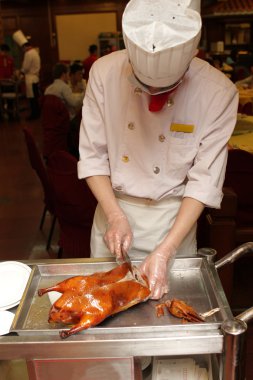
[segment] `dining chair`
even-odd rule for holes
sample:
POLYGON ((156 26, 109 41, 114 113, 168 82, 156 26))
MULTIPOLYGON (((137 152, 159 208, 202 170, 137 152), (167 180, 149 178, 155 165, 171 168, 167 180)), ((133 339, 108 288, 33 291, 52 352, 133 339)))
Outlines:
POLYGON ((253 241, 253 154, 247 151, 239 149, 233 149, 228 151, 228 159, 224 185, 233 189, 237 196, 237 211, 235 216, 236 228, 236 244, 241 244, 249 241, 253 241))
POLYGON ((49 251, 54 230, 56 221, 55 209, 52 190, 44 163, 33 136, 28 128, 23 128, 23 131, 28 152, 29 160, 32 168, 36 173, 41 183, 44 197, 44 207, 39 226, 40 230, 42 230, 47 212, 51 215, 51 224, 47 241, 46 247, 47 251, 49 251))
MULTIPOLYGON (((211 247, 217 250, 217 255, 216 260, 220 259, 240 245, 248 242, 253 241, 253 154, 240 149, 232 149, 228 151, 228 156, 226 172, 223 190, 224 197, 223 197, 220 209, 206 208, 200 218, 198 224, 198 242, 199 248, 204 247, 211 247)), ((248 263, 248 268, 253 268, 253 255, 248 254, 246 258, 242 258, 234 263, 225 266, 219 270, 219 275, 224 289, 229 302, 233 301, 234 292, 236 291, 235 285, 240 273, 240 269, 245 259, 248 263)), ((244 298, 242 296, 241 305, 249 307, 244 298)), ((247 281, 247 276, 245 272, 244 280, 247 281)), ((252 277, 252 269, 250 274, 252 277)))
POLYGON ((20 101, 25 98, 25 93, 22 91, 21 86, 21 82, 19 81, 14 80, 10 79, 4 79, 0 80, 0 105, 1 115, 3 115, 7 112, 9 119, 19 120, 20 116, 21 107, 20 106, 20 101))
POLYGON ((253 104, 252 102, 249 102, 245 103, 242 107, 241 113, 247 115, 253 115, 253 104))
POLYGON ((57 151, 49 156, 47 164, 47 171, 54 195, 55 206, 55 210, 60 229, 59 248, 58 257, 71 258, 79 258, 90 257, 90 237, 93 218, 97 202, 94 197, 84 179, 79 180, 77 176, 77 159, 69 153, 64 151, 57 151))
MULTIPOLYGON (((253 154, 247 151, 239 149, 233 149, 228 151, 228 159, 225 180, 226 185, 233 189, 237 198, 237 205, 235 217, 234 247, 237 247, 245 243, 253 241, 253 154)), ((253 253, 249 253, 234 263, 234 279, 233 283, 234 293, 234 298, 233 307, 239 309, 245 309, 252 306, 252 291, 253 261, 253 253)))
POLYGON ((70 127, 70 120, 69 113, 65 105, 62 100, 58 97, 54 95, 43 95, 41 102, 41 118, 43 138, 43 146, 42 151, 45 158, 49 157, 51 153, 60 150, 68 151, 68 142, 70 127))

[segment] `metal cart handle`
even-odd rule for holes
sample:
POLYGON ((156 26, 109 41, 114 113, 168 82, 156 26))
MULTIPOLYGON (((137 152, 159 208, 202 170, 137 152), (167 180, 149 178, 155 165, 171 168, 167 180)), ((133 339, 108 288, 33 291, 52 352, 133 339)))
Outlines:
POLYGON ((253 307, 252 307, 248 309, 239 314, 236 318, 247 323, 253 318, 253 307))
POLYGON ((252 253, 253 251, 253 242, 247 242, 236 248, 232 251, 230 252, 222 258, 215 263, 215 268, 218 269, 225 265, 235 262, 237 259, 244 255, 248 253, 252 253))
MULTIPOLYGON (((247 328, 247 324, 253 317, 253 306, 233 319, 224 321, 221 326, 221 330, 224 335, 224 347, 222 356, 221 380, 245 380, 245 337, 247 328)), ((215 249, 209 248, 203 248, 198 250, 198 254, 207 258, 209 263, 213 263, 216 269, 218 269, 225 265, 232 263, 245 254, 253 252, 253 242, 247 242, 236 248, 232 251, 216 262, 214 263, 214 258, 217 253, 215 249)))
POLYGON ((245 347, 246 337, 247 324, 253 317, 253 307, 251 307, 234 318, 230 320, 226 320, 222 323, 221 327, 224 337, 223 365, 222 375, 221 380, 245 380, 245 367, 246 345, 245 347))

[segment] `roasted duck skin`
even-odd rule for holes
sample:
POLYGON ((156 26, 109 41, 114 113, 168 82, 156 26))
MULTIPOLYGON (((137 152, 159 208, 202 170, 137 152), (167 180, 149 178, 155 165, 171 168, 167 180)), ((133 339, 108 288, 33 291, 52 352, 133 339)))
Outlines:
POLYGON ((61 338, 65 338, 78 332, 99 324, 106 318, 131 307, 141 302, 145 301, 149 298, 150 292, 148 285, 147 280, 141 276, 137 268, 133 267, 125 263, 107 272, 101 272, 88 276, 77 276, 66 280, 54 286, 45 289, 41 289, 37 292, 40 296, 50 291, 60 291, 62 295, 52 306, 49 313, 49 322, 54 322, 68 324, 73 324, 74 326, 68 330, 64 330, 60 332, 61 338))
POLYGON ((194 308, 184 302, 184 301, 176 299, 172 299, 171 301, 166 303, 166 306, 169 312, 175 317, 184 319, 190 322, 204 322, 203 318, 194 310, 194 308))
POLYGON ((178 318, 180 318, 184 321, 193 322, 204 322, 204 319, 194 310, 195 309, 184 302, 184 301, 176 299, 171 299, 173 300, 168 300, 163 303, 156 305, 156 309, 157 317, 163 316, 164 314, 164 308, 166 308, 170 314, 178 318))
POLYGON ((67 279, 51 287, 46 288, 42 289, 39 289, 38 294, 40 296, 51 291, 56 291, 62 293, 69 291, 77 292, 81 294, 86 291, 97 286, 103 286, 112 283, 116 282, 125 277, 129 271, 129 266, 128 262, 118 266, 107 272, 97 272, 90 275, 84 276, 75 276, 67 279))

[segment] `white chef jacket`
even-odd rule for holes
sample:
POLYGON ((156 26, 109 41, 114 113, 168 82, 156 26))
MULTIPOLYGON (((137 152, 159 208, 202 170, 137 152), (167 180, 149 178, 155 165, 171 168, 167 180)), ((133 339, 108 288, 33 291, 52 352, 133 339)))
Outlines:
POLYGON ((34 97, 32 85, 39 82, 39 76, 41 64, 40 57, 38 52, 36 48, 31 48, 25 52, 22 66, 21 71, 25 76, 26 90, 26 95, 29 99, 34 97))
POLYGON ((148 108, 150 97, 147 93, 138 91, 128 78, 132 72, 125 49, 105 56, 97 60, 92 67, 83 104, 83 111, 80 132, 80 159, 78 163, 78 177, 82 178, 98 175, 110 176, 113 188, 118 191, 131 196, 149 198, 157 200, 170 196, 191 197, 210 207, 219 208, 222 198, 222 189, 225 173, 227 153, 227 143, 235 125, 238 105, 238 94, 235 85, 222 73, 201 59, 193 59, 182 83, 172 95, 174 105, 170 107, 164 106, 160 112, 150 112, 148 108))

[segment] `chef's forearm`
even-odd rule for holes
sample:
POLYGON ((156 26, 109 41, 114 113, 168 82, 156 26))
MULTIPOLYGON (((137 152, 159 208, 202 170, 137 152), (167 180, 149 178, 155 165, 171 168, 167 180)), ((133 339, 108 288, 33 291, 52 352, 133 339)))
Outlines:
POLYGON ((177 216, 175 221, 172 227, 162 243, 166 249, 167 246, 169 254, 171 246, 177 249, 196 222, 201 214, 204 208, 204 204, 195 199, 186 197, 183 200, 177 216))
POLYGON ((110 178, 107 176, 99 175, 97 176, 92 176, 86 178, 87 183, 92 192, 102 208, 109 223, 112 218, 116 215, 126 217, 119 205, 117 201, 112 188, 110 178))

